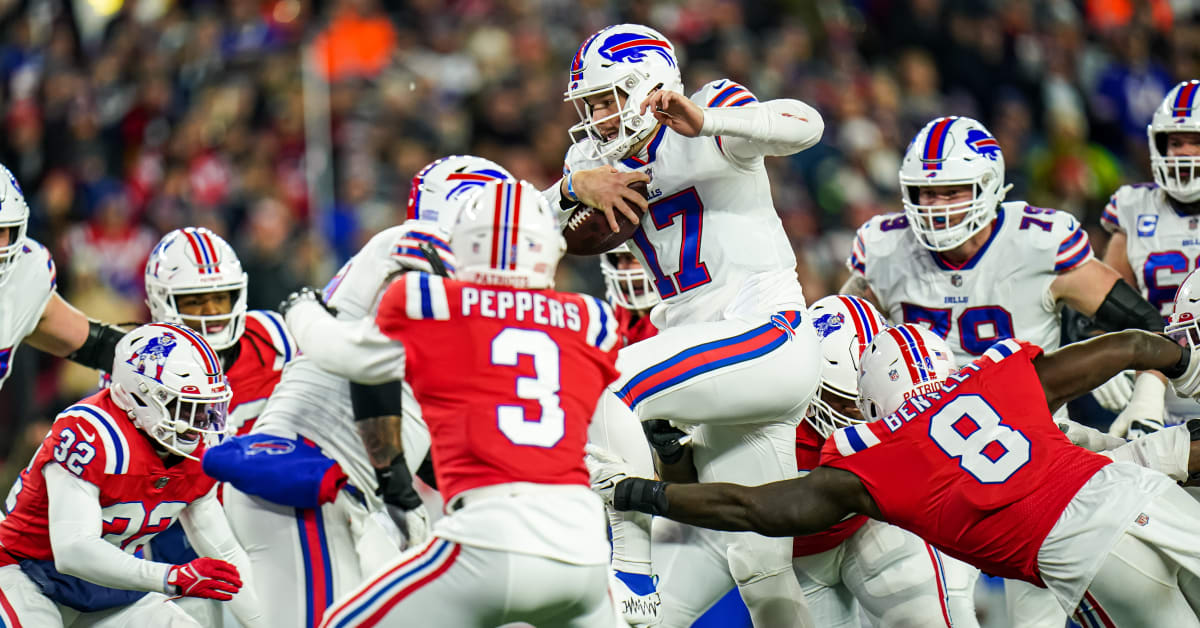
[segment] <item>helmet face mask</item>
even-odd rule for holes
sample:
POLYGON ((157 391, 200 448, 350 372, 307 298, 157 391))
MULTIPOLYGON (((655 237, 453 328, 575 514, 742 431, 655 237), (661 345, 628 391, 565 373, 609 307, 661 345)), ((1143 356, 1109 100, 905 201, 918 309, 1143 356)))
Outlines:
POLYGON ((1168 318, 1164 333, 1182 346, 1189 347, 1195 352, 1200 345, 1200 273, 1194 270, 1185 279, 1178 289, 1172 313, 1168 318))
POLYGON ((922 326, 911 323, 889 328, 878 334, 864 352, 859 366, 858 379, 859 394, 858 407, 868 422, 880 420, 896 411, 907 399, 940 389, 943 382, 956 368, 953 353, 943 339, 922 326))
POLYGON ((14 264, 23 251, 27 234, 29 209, 21 190, 15 178, 8 169, 0 165, 0 229, 5 230, 8 235, 7 243, 0 245, 0 285, 4 284, 10 276, 14 264))
POLYGON ((199 330, 214 349, 220 351, 231 347, 240 340, 245 326, 247 278, 233 249, 226 241, 207 229, 190 227, 175 230, 165 235, 154 248, 147 262, 145 273, 146 303, 150 310, 152 319, 184 325, 198 324, 199 330), (179 308, 179 297, 187 295, 197 295, 230 292, 231 307, 230 312, 212 315, 183 314, 179 308))
POLYGON ((152 323, 138 328, 126 335, 117 345, 112 374, 111 394, 115 403, 124 410, 139 428, 170 453, 195 459, 194 451, 203 443, 206 447, 216 445, 226 434, 227 407, 232 395, 215 352, 199 334, 187 327, 165 323, 152 323))
POLYGON ((907 149, 899 175, 904 209, 911 228, 920 243, 929 250, 942 252, 955 249, 988 226, 996 218, 998 206, 1011 186, 1004 186, 1004 161, 998 142, 982 124, 969 118, 948 117, 933 120, 919 132, 907 149), (970 186, 972 194, 970 199, 952 204, 930 204, 921 202, 920 192, 923 187, 970 186))
POLYGON ((571 141, 582 146, 586 158, 612 162, 627 156, 637 144, 648 137, 658 124, 651 111, 639 113, 640 105, 654 91, 661 89, 682 93, 683 85, 674 49, 670 42, 653 28, 634 24, 622 24, 605 28, 585 40, 573 59, 568 86, 563 98, 575 106, 581 121, 569 130, 571 141), (612 104, 603 108, 613 112, 594 119, 593 105, 611 99, 612 104))
POLYGON ((616 248, 600 256, 600 267, 606 286, 606 298, 611 304, 630 310, 639 311, 648 310, 662 301, 654 286, 652 279, 634 255, 627 243, 623 243, 616 248))
POLYGON ((812 400, 809 412, 805 418, 822 437, 827 438, 838 429, 866 421, 856 407, 858 396, 858 370, 862 353, 878 333, 887 328, 883 317, 870 302, 858 297, 832 294, 817 301, 808 308, 820 341, 822 364, 821 379, 818 393, 812 400))
POLYGON ((1189 203, 1200 201, 1200 155, 1170 155, 1169 145, 1170 137, 1176 133, 1200 133, 1200 81, 1192 80, 1179 83, 1170 90, 1154 113, 1147 130, 1151 167, 1155 182, 1170 196, 1180 202, 1189 203))
POLYGON ((489 181, 460 213, 450 236, 450 243, 459 264, 457 278, 468 282, 528 289, 547 289, 553 287, 555 273, 566 246, 556 218, 538 189, 527 181, 489 181))

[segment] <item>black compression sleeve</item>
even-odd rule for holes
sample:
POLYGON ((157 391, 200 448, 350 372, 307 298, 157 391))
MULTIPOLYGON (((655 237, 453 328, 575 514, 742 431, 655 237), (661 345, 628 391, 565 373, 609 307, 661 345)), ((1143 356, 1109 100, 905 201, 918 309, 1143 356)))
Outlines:
POLYGON ((613 509, 620 511, 633 510, 657 516, 664 516, 668 509, 668 505, 665 490, 669 483, 641 478, 627 478, 619 482, 614 489, 613 498, 613 509))
POLYGON ((1118 331, 1126 329, 1139 329, 1156 332, 1163 331, 1163 320, 1161 314, 1131 286, 1123 280, 1118 280, 1107 295, 1095 314, 1094 318, 1098 326, 1108 331, 1118 331))
POLYGON ((399 379, 391 382, 375 385, 367 385, 350 382, 350 391, 354 417, 357 422, 381 416, 400 416, 402 401, 402 383, 399 379))
POLYGON ((115 349, 117 344, 126 333, 119 328, 94 320, 89 320, 89 328, 88 335, 84 342, 78 349, 67 356, 71 360, 87 367, 107 372, 111 371, 115 357, 115 349))
POLYGON ((417 476, 430 487, 436 490, 438 487, 432 459, 432 451, 425 458, 417 471, 417 476))

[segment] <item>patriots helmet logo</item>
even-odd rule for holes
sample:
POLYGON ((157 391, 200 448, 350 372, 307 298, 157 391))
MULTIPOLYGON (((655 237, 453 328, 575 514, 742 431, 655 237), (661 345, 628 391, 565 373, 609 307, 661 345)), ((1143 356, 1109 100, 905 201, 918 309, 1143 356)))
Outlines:
POLYGON ((640 62, 645 60, 647 54, 658 54, 672 67, 676 66, 670 43, 664 40, 652 38, 640 33, 623 32, 608 36, 597 51, 602 57, 612 62, 640 62))
POLYGON ((165 331, 162 335, 153 337, 142 347, 134 352, 125 363, 135 366, 135 372, 151 378, 160 383, 166 360, 177 344, 175 333, 165 331), (155 367, 155 374, 151 375, 146 372, 147 363, 155 367))
POLYGON ((835 331, 843 327, 845 321, 842 312, 824 314, 816 318, 814 322, 815 329, 822 339, 835 331))
POLYGON ((969 129, 967 133, 966 144, 975 152, 993 161, 997 160, 1001 153, 1000 146, 997 140, 985 131, 978 129, 969 129))

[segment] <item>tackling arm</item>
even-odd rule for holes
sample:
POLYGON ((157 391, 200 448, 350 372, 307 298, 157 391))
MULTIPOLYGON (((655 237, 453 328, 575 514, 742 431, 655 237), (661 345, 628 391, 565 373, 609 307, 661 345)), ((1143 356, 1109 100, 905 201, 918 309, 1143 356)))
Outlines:
MULTIPOLYGON (((244 583, 249 584, 251 580, 249 557, 237 541, 214 490, 189 504, 180 514, 180 522, 189 540, 200 555, 223 560, 235 566, 244 583)), ((262 608, 253 586, 243 586, 229 602, 231 611, 244 627, 259 626, 263 621, 262 608)))
POLYGON ((284 312, 288 327, 304 354, 324 370, 355 382, 375 384, 404 378, 405 350, 402 344, 386 337, 375 324, 374 317, 369 315, 357 321, 335 319, 314 297, 299 296, 284 312))
POLYGON ((792 536, 821 532, 853 513, 860 512, 876 518, 882 518, 878 508, 858 478, 848 471, 826 467, 819 467, 807 476, 753 487, 724 483, 672 484, 639 478, 627 478, 616 485, 612 505, 618 510, 636 510, 705 528, 732 531, 751 531, 768 536, 792 536))
POLYGON ((43 467, 48 497, 49 533, 56 569, 60 572, 103 586, 120 589, 163 592, 169 565, 142 559, 126 553, 101 538, 103 516, 99 500, 99 487, 73 475, 57 464, 51 463, 43 467))
POLYGON ((90 319, 63 299, 58 293, 54 292, 47 303, 35 329, 25 340, 30 346, 59 357, 65 357, 90 368, 107 371, 111 369, 116 345, 125 333, 116 327, 90 319))
POLYGON ((1041 383, 1051 412, 1069 401, 1095 388, 1123 370, 1159 370, 1169 377, 1181 378, 1195 371, 1195 364, 1190 368, 1191 352, 1163 336, 1135 330, 1107 334, 1082 342, 1072 344, 1034 359, 1033 363, 1041 383))

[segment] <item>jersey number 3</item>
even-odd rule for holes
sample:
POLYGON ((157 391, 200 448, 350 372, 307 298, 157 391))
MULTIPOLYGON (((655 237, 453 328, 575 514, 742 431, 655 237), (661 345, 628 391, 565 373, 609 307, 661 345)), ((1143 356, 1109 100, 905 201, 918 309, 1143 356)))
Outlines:
POLYGON ((506 328, 493 338, 491 345, 491 362, 495 365, 517 367, 521 354, 533 357, 534 377, 521 376, 516 378, 516 397, 525 400, 535 400, 540 404, 541 414, 537 420, 527 420, 524 407, 520 405, 498 405, 496 411, 499 430, 513 443, 518 445, 548 448, 557 444, 565 434, 565 415, 560 405, 560 349, 549 335, 541 331, 513 328, 506 328))
POLYGON ((968 394, 960 396, 949 402, 930 418, 929 435, 942 451, 952 458, 957 458, 961 468, 983 484, 996 484, 1004 482, 1030 461, 1030 440, 1019 431, 1003 424, 998 413, 979 395, 968 394))

